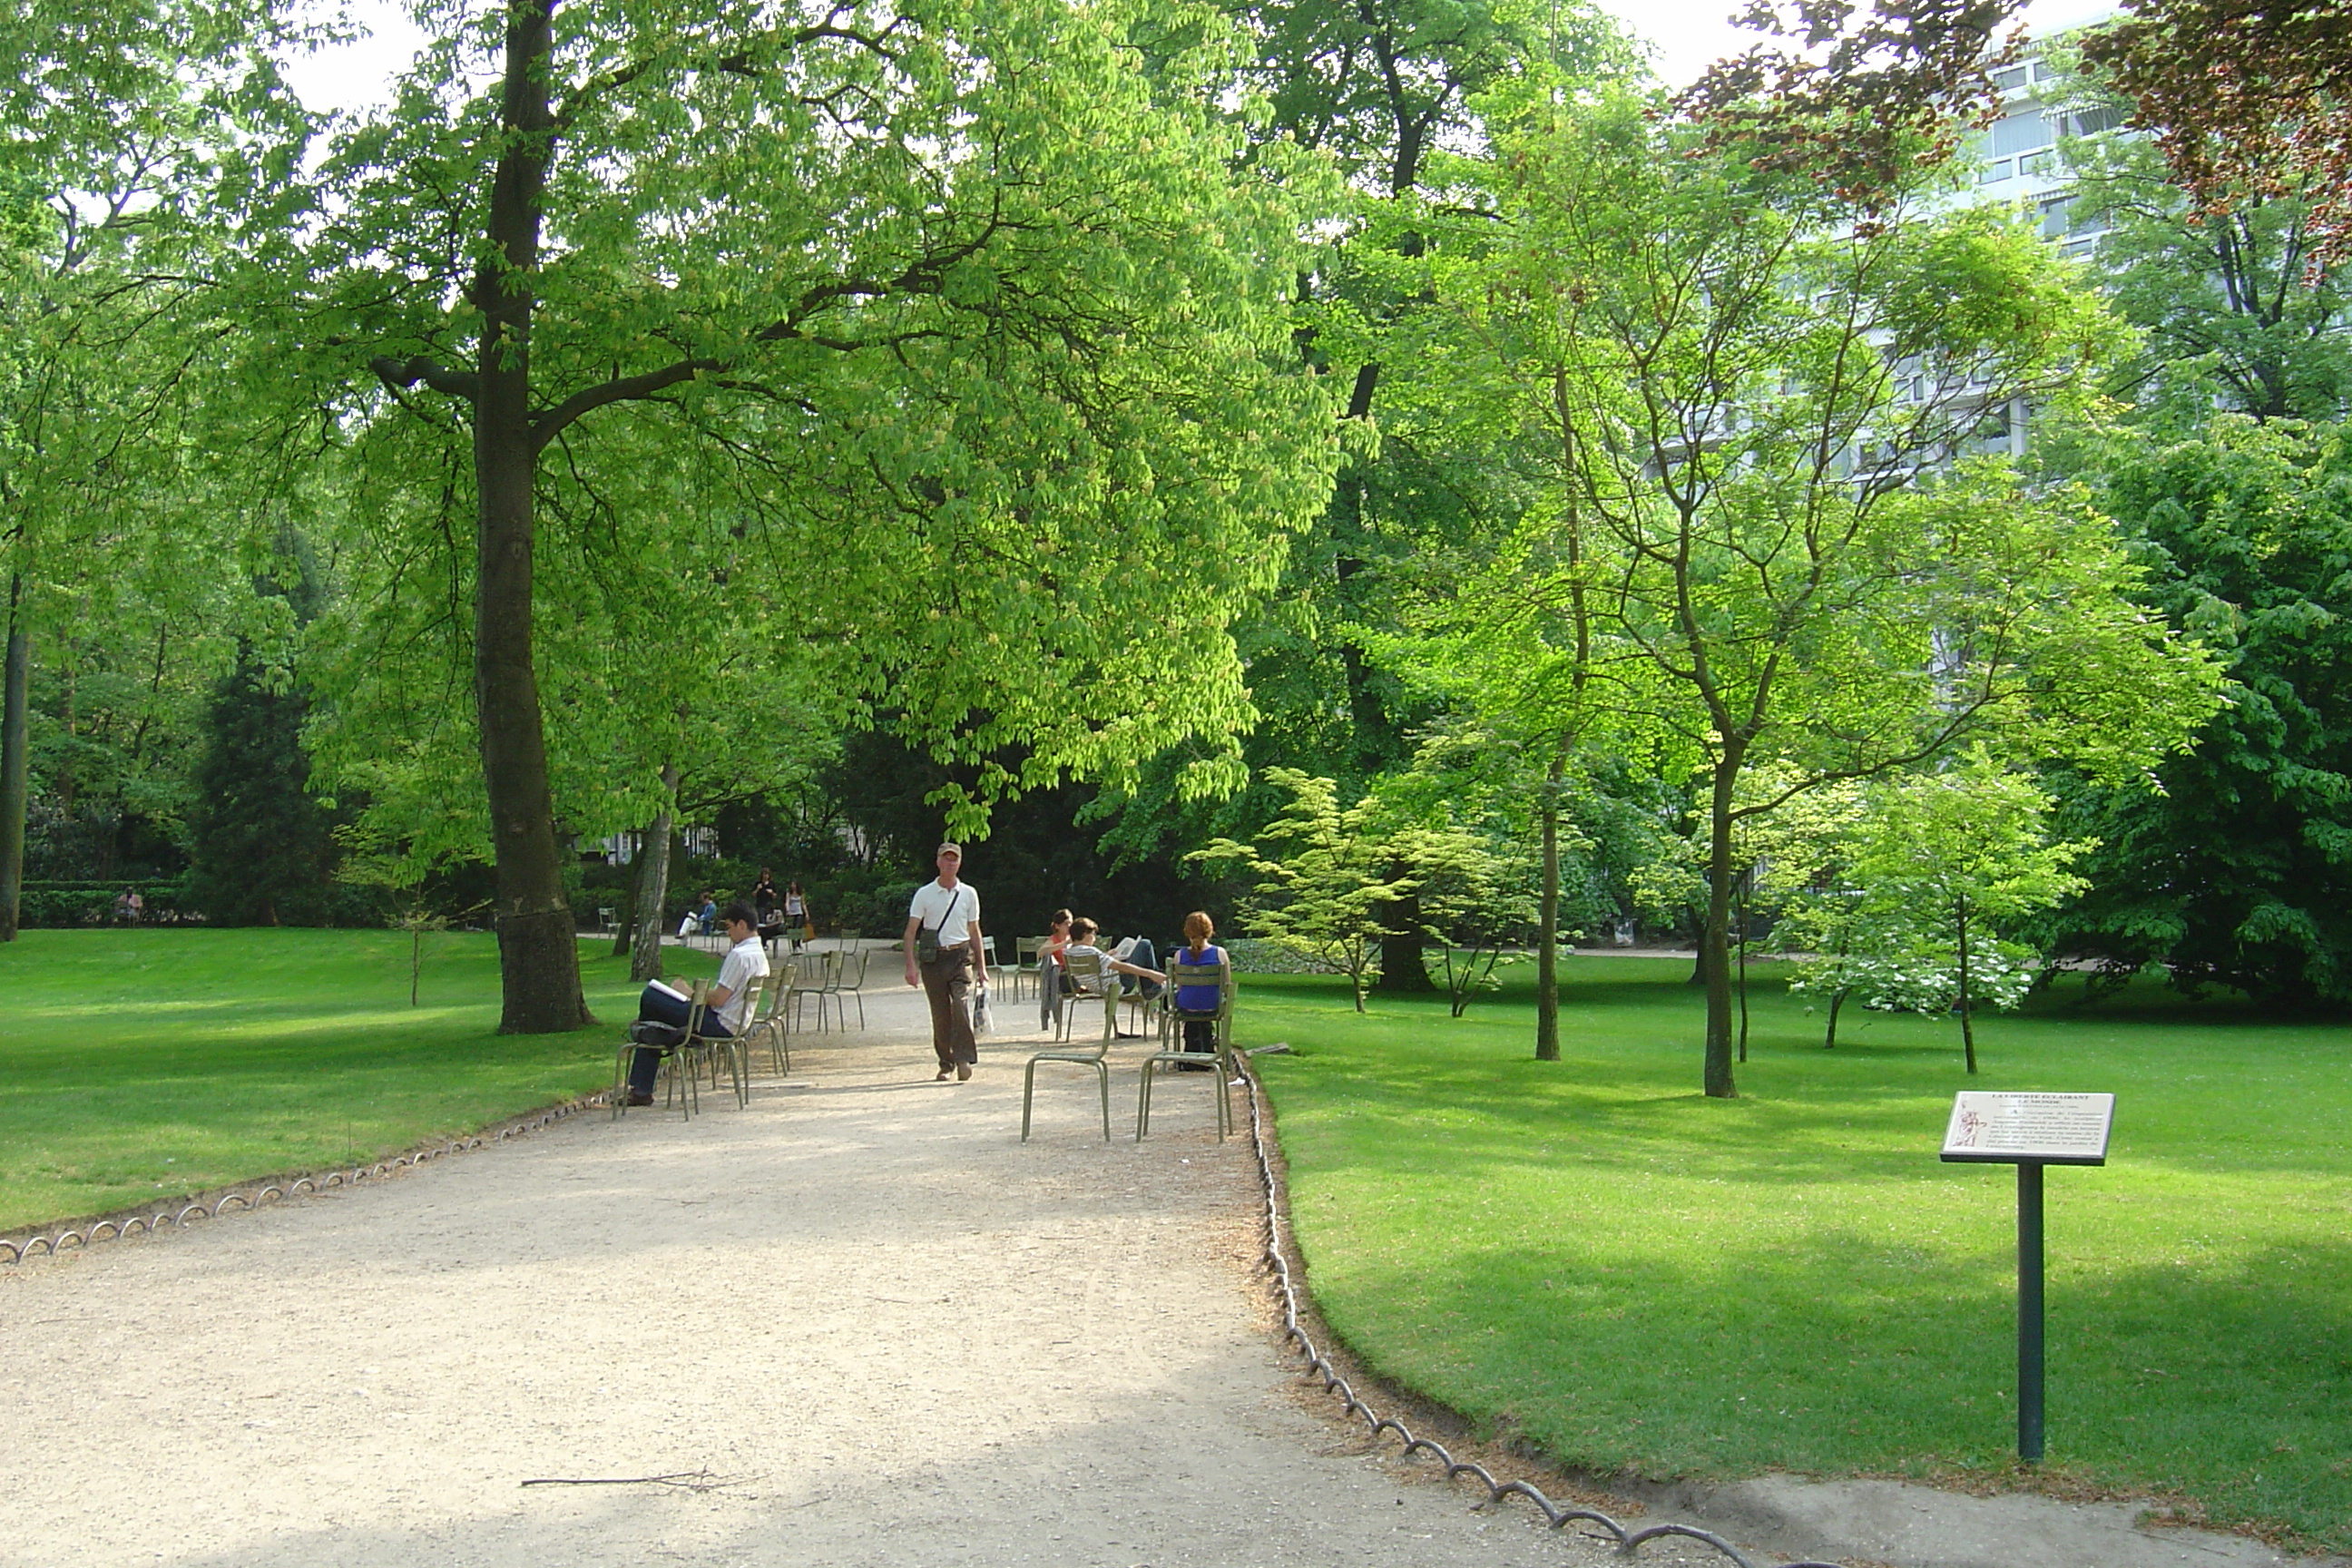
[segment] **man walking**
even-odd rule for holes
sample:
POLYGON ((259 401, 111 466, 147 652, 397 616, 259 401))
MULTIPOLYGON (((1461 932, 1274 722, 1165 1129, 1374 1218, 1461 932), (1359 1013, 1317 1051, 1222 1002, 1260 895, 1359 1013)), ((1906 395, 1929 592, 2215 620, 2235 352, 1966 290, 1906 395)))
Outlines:
POLYGON ((960 880, 961 847, 950 841, 939 846, 936 858, 938 879, 924 884, 913 896, 904 938, 906 983, 924 987, 929 1005, 939 1081, 969 1079, 977 1059, 976 1042, 971 1022, 970 1001, 975 979, 982 991, 988 984, 977 889, 960 880))

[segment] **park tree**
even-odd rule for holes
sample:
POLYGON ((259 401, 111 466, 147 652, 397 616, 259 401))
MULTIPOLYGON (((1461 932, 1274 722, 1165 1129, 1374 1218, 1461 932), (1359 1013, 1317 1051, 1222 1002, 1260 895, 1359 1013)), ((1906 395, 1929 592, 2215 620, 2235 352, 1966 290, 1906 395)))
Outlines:
MULTIPOLYGON (((2346 304, 2336 265, 2324 247, 2308 176, 2294 176, 2240 195, 2225 211, 2206 212, 2180 187, 2158 149, 2144 135, 2122 126, 2126 107, 2095 79, 2068 74, 2052 92, 2053 108, 2084 133, 2061 139, 2073 200, 2045 215, 2045 233, 2095 233, 2095 272, 2117 313, 2141 331, 2141 341, 2116 374, 2120 394, 2138 407, 2138 416, 2177 432, 2199 428, 2217 406, 2259 418, 2336 418, 2352 396, 2352 357, 2338 329, 2346 304)), ((2073 51, 2053 47, 2050 58, 2063 64, 2073 51)))
MULTIPOLYGON (((628 945, 640 979, 657 975, 671 837, 734 802, 793 787, 833 747, 835 731, 854 716, 845 690, 855 669, 800 645, 798 571, 738 503, 721 455, 685 443, 624 429, 609 438, 595 485, 547 487, 535 578, 551 810, 565 837, 584 843, 627 832, 641 841, 628 945), (625 552, 591 546, 616 536, 629 540, 625 552)), ((442 547, 456 524, 457 484, 420 497, 403 471, 406 464, 455 458, 412 421, 378 421, 338 461, 354 475, 337 537, 338 598, 303 640, 309 672, 324 702, 309 737, 323 780, 366 801, 358 830, 373 856, 394 855, 424 870, 488 858, 490 844, 479 791, 467 786, 479 764, 474 717, 451 690, 464 667, 462 563, 442 547)))
POLYGON ((2126 0, 2124 17, 2091 32, 2084 42, 2084 57, 2135 104, 2135 121, 2154 132, 2164 157, 2198 213, 2210 219, 2234 214, 2247 204, 2309 198, 2314 261, 2325 265, 2342 258, 2352 240, 2352 39, 2336 7, 2279 0, 2126 0))
POLYGON ((289 669, 268 666, 248 646, 217 685, 208 716, 209 741, 194 777, 198 804, 193 814, 189 899, 212 922, 222 925, 323 924, 335 914, 336 815, 309 791, 309 762, 300 740, 309 698, 289 669))
POLYGON ((1276 768, 1267 781, 1289 795, 1288 803, 1251 844, 1217 838, 1192 852, 1188 859, 1248 873, 1255 889, 1241 910, 1244 929, 1349 975, 1356 1011, 1364 1012, 1365 994, 1376 973, 1390 910, 1418 886, 1382 802, 1370 795, 1343 807, 1335 781, 1276 768))
POLYGON ((169 606, 166 625, 198 625, 195 602, 217 587, 236 516, 188 503, 200 488, 190 480, 192 398, 224 335, 208 308, 224 194, 262 188, 275 175, 253 150, 282 141, 290 119, 266 53, 288 35, 264 5, 28 0, 0 16, 0 49, 15 65, 0 86, 0 574, 6 578, 5 675, 0 675, 0 941, 16 933, 35 739, 33 685, 41 636, 68 629, 89 638, 112 626, 118 604, 169 606))
POLYGON ((1509 226, 1526 309, 1550 316, 1573 367, 1561 380, 1584 586, 1597 634, 1584 667, 1588 705, 1672 736, 1702 783, 1707 891, 1701 965, 1708 997, 1704 1088, 1713 1097, 1736 1093, 1727 937, 1740 823, 1820 784, 1912 770, 1980 739, 2038 754, 2074 754, 2110 777, 2175 749, 2210 708, 2211 667, 2194 644, 2151 622, 2126 595, 2137 577, 2111 526, 2077 489, 2030 488, 1985 447, 2009 447, 2008 423, 2026 401, 2058 398, 2110 354, 2116 329, 2039 237, 1996 211, 1935 212, 1873 191, 1865 206, 1660 122, 1633 97, 1606 91, 1581 101, 1534 89, 1497 126, 1491 177, 1497 229, 1509 226), (1790 783, 1770 798, 1741 800, 1745 770, 1764 762, 1788 765, 1790 783))
POLYGON ((2032 984, 2034 951, 2011 938, 2026 921, 2083 889, 2084 879, 2068 869, 2095 846, 2049 837, 2050 798, 2035 779, 2002 765, 1985 748, 1975 748, 1934 770, 1878 781, 1861 795, 1862 813, 1851 821, 1835 876, 1811 892, 1814 917, 1798 922, 1826 949, 1800 965, 1793 988, 1828 995, 1833 1013, 1827 1042, 1834 1044, 1834 1009, 1848 998, 1874 1008, 1958 1016, 1967 1073, 1979 1071, 1973 1018, 1978 1006, 2013 1007, 2032 984))
MULTIPOLYGON (((1492 86, 1549 58, 1581 70, 1631 68, 1632 49, 1597 8, 1427 0, 1231 0, 1269 111, 1258 137, 1286 137, 1330 154, 1349 184, 1349 220, 1299 273, 1296 308, 1300 354, 1318 374, 1341 384, 1352 442, 1326 509, 1295 552, 1282 592, 1251 625, 1252 689, 1270 717, 1251 746, 1253 763, 1335 775, 1349 790, 1368 789, 1412 766, 1416 730, 1442 717, 1428 688, 1366 646, 1398 628, 1422 560, 1491 528, 1510 512, 1516 482, 1478 431, 1449 419, 1445 401, 1454 375, 1444 318, 1430 314, 1431 300, 1391 265, 1429 244, 1428 202, 1443 199, 1443 151, 1483 140, 1475 100, 1492 86)), ((1408 897, 1388 918, 1378 988, 1384 994, 1429 994, 1423 922, 1408 897)), ((1241 830, 1273 808, 1272 792, 1259 791, 1222 814, 1221 830, 1241 830)))
POLYGON ((584 1018, 554 809, 535 586, 543 546, 626 560, 632 518, 607 512, 576 538, 543 541, 539 523, 551 491, 592 494, 612 476, 606 448, 640 454, 663 438, 702 443, 726 463, 739 525, 785 562, 792 647, 828 648, 846 700, 892 712, 939 757, 986 762, 975 797, 948 803, 972 827, 992 796, 1076 774, 1108 778, 1190 737, 1204 742, 1188 787, 1232 782, 1234 737, 1251 715, 1226 627, 1280 565, 1282 533, 1319 504, 1333 448, 1320 392, 1284 365, 1277 295, 1291 276, 1313 171, 1273 149, 1246 174, 1232 172, 1238 138, 1191 89, 1222 70, 1217 40, 1146 73, 1129 36, 1152 8, 976 0, 916 15, 882 7, 527 3, 451 12, 388 114, 336 136, 307 212, 275 214, 252 255, 254 287, 283 295, 268 345, 306 363, 341 426, 405 419, 435 456, 406 469, 465 519, 452 540, 487 835, 497 870, 505 1030, 568 1029, 584 1018), (1070 701, 1139 640, 1160 646, 1186 677, 1106 705, 1070 701))
POLYGON ((2352 568, 2352 471, 2341 427, 2221 416, 2194 437, 2122 433, 2095 448, 2101 506, 2119 520, 2147 567, 2139 595, 2153 615, 2214 647, 2228 674, 2227 701, 2200 730, 2193 749, 2156 764, 2153 790, 2094 780, 2068 768, 2052 773, 2061 832, 2099 843, 2077 866, 2089 886, 2032 927, 2031 938, 2047 951, 2096 960, 2113 984, 2156 963, 2184 989, 2229 984, 2273 1006, 2340 1008, 2352 1001, 2352 624, 2345 614, 2345 586, 2352 568))

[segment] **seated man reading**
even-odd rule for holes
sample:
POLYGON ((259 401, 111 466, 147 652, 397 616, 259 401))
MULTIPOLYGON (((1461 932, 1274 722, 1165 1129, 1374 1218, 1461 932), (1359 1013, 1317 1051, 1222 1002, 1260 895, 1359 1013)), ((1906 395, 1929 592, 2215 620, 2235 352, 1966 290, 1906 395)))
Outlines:
MULTIPOLYGON (((741 1031, 752 996, 751 983, 770 973, 765 952, 757 933, 757 915, 750 903, 740 900, 730 903, 723 913, 730 946, 722 962, 718 980, 708 998, 711 1011, 704 1019, 700 1032, 703 1037, 731 1037, 741 1031)), ((641 994, 639 1019, 686 1028, 691 1011, 691 1000, 660 980, 649 981, 641 994)), ((633 1055, 626 1095, 628 1106, 649 1106, 662 1052, 656 1047, 639 1047, 633 1055)))
MULTIPOLYGON (((1066 956, 1099 956, 1106 972, 1119 975, 1122 993, 1134 991, 1140 981, 1145 997, 1156 996, 1167 975, 1148 965, 1156 955, 1150 942, 1138 937, 1121 942, 1114 952, 1106 952, 1095 945, 1099 929, 1090 919, 1079 918, 1070 925, 1070 944, 1064 950, 1066 956)), ((1070 983, 1066 968, 1062 973, 1066 989, 1070 983)), ((1130 1038, 1138 1037, 1122 1032, 1118 1037, 1130 1038)))

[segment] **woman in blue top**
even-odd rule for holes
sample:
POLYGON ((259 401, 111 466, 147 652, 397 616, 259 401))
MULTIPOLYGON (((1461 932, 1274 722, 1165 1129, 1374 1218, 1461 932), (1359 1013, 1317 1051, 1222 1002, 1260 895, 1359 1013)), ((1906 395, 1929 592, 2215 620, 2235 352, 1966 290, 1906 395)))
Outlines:
MULTIPOLYGON (((1183 1024, 1183 1051, 1205 1054, 1215 1050, 1215 1016, 1221 1005, 1220 986, 1213 983, 1180 984, 1175 990, 1174 1005, 1183 1024)), ((1223 949, 1213 944, 1213 924, 1207 913, 1196 910, 1186 917, 1183 929, 1187 945, 1171 961, 1172 964, 1206 965, 1228 962, 1223 949)))

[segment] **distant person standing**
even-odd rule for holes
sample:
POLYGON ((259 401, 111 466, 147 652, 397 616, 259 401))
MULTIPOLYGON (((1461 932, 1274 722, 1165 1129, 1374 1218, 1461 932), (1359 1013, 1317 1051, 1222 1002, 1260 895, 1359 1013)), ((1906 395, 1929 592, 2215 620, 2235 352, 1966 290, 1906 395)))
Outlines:
POLYGON ((988 983, 977 889, 961 880, 961 846, 949 841, 939 846, 935 861, 939 875, 914 893, 904 937, 906 983, 925 989, 930 1010, 938 1081, 968 1080, 977 1061, 976 1041, 971 1022, 970 1003, 974 982, 983 990, 988 983))
POLYGON ((813 918, 809 902, 801 884, 796 878, 788 883, 782 896, 782 915, 795 952, 804 941, 814 938, 813 918))

